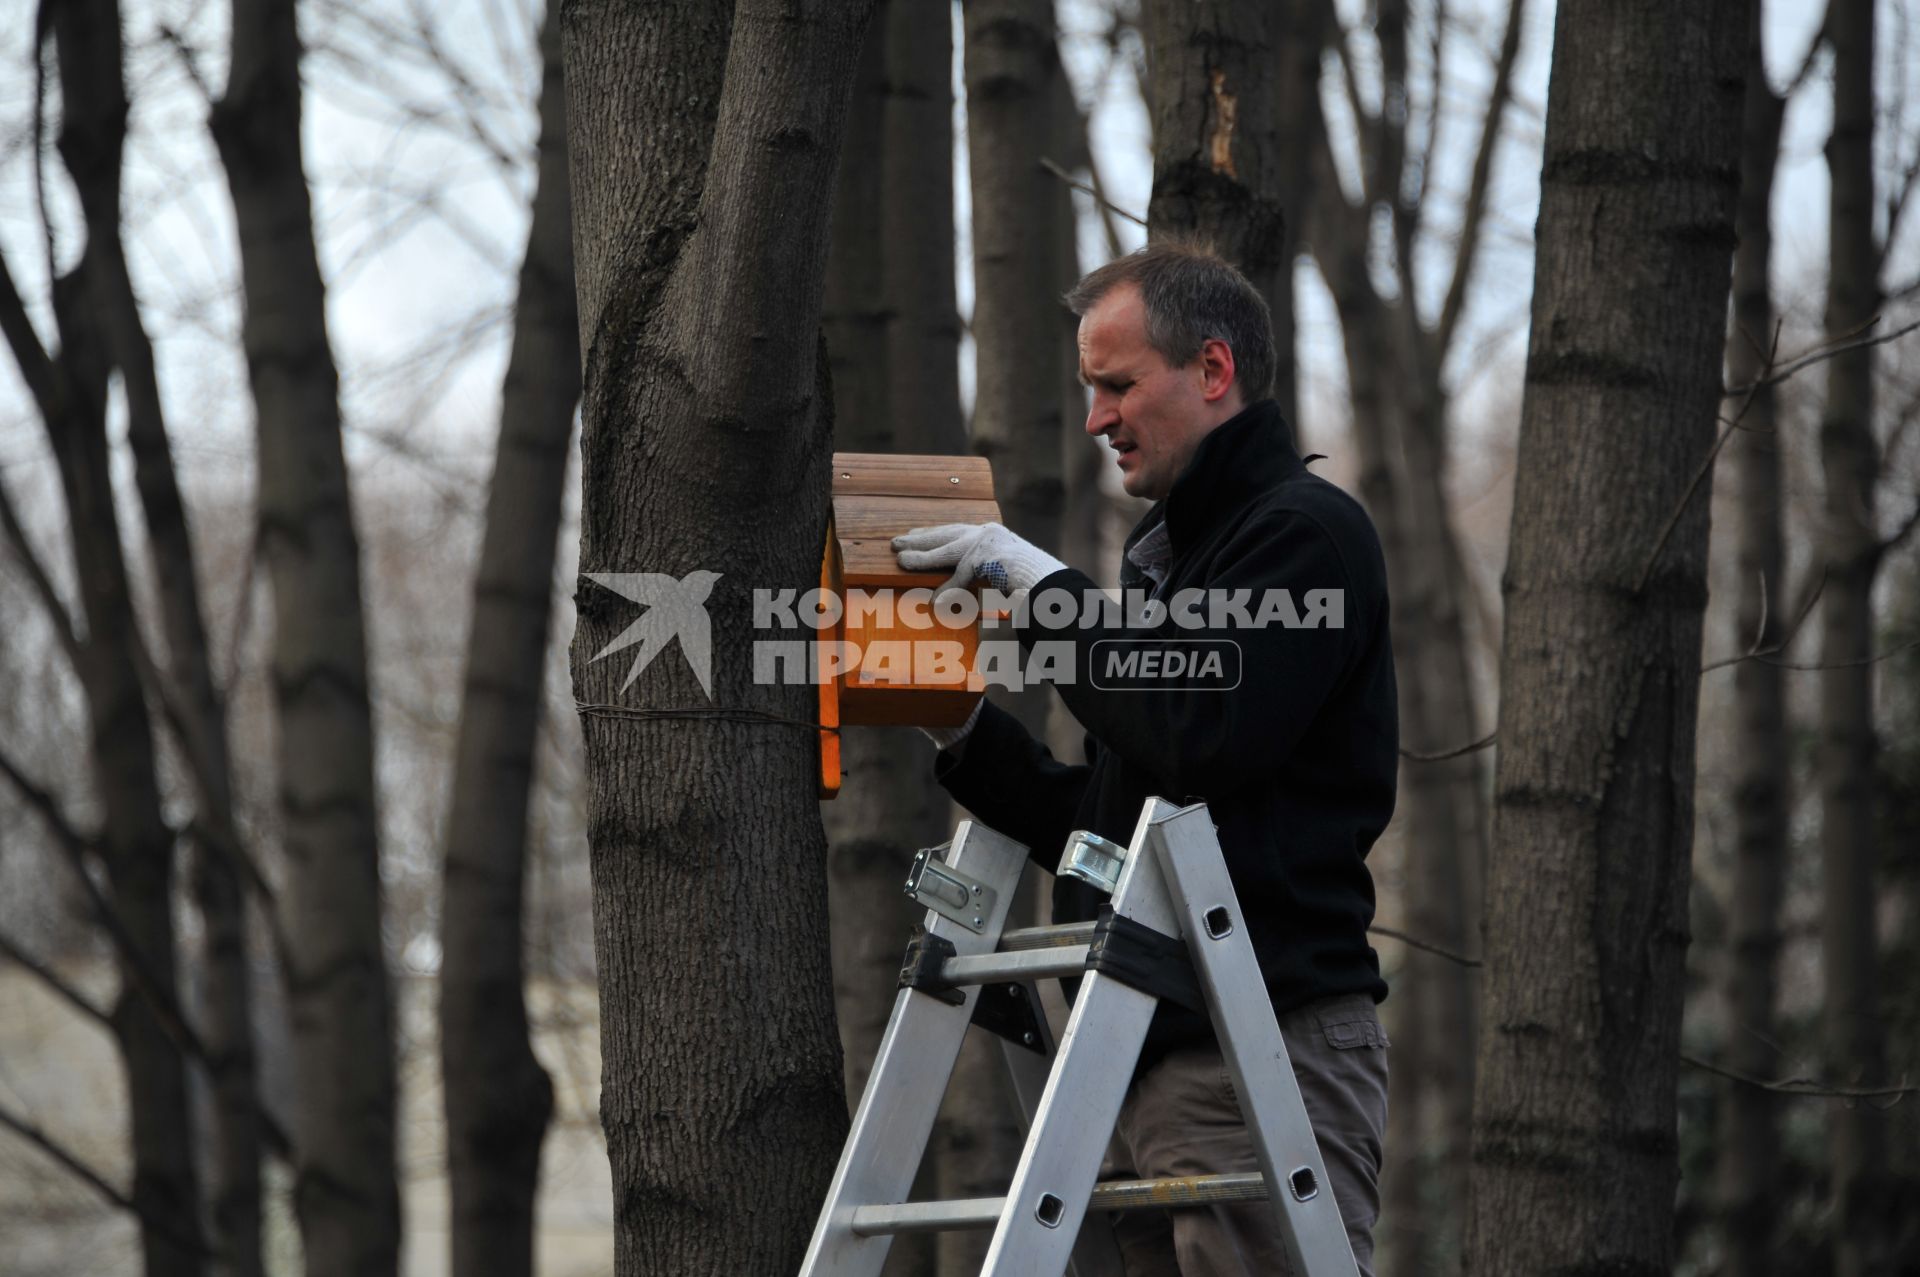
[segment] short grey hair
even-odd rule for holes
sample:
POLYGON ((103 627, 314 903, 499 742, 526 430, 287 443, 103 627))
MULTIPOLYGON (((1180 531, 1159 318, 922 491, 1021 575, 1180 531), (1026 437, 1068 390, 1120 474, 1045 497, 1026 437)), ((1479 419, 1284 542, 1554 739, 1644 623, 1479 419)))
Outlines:
POLYGON ((1183 367, 1197 357, 1207 339, 1222 339, 1233 352, 1236 382, 1247 406, 1271 396, 1276 359, 1269 306, 1256 288, 1238 270, 1202 242, 1174 237, 1158 239, 1089 273, 1064 296, 1067 307, 1082 318, 1116 287, 1130 283, 1139 288, 1145 311, 1146 335, 1151 346, 1174 367, 1183 367))

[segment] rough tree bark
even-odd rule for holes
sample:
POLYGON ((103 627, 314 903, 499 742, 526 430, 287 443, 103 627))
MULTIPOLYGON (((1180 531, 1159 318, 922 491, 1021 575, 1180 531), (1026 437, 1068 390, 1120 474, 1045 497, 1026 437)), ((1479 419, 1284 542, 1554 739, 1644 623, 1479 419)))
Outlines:
MULTIPOLYGON (((885 0, 875 9, 857 79, 839 166, 823 321, 834 379, 835 447, 843 451, 959 453, 965 446, 958 392, 958 316, 954 298, 951 29, 907 0, 885 0)), ((836 1001, 849 1107, 858 1104, 895 999, 899 964, 910 916, 899 890, 914 849, 939 843, 949 833, 949 802, 931 774, 928 743, 912 728, 856 728, 842 734, 843 789, 820 808, 829 843, 829 888, 836 1001)), ((896 1237, 887 1257, 887 1273, 900 1277, 933 1271, 935 1245, 928 1234, 896 1237)))
POLYGON ((380 1277, 397 1269, 400 1220, 395 1158, 395 1085, 390 997, 382 943, 372 727, 357 542, 342 444, 337 375, 326 332, 325 305, 301 149, 300 54, 292 0, 235 5, 231 70, 226 94, 213 108, 211 126, 235 205, 245 312, 243 338, 257 419, 259 539, 274 597, 272 680, 279 721, 278 786, 285 855, 283 953, 299 1101, 295 1112, 296 1202, 307 1272, 318 1277, 380 1277))
MULTIPOLYGON (((184 1048, 167 1026, 157 1000, 178 1016, 176 941, 172 908, 174 840, 161 809, 152 723, 141 676, 144 664, 110 477, 107 400, 109 374, 133 349, 126 324, 139 322, 125 270, 119 234, 121 161, 128 122, 118 14, 111 0, 88 3, 55 6, 50 15, 65 105, 58 148, 81 196, 88 233, 85 254, 71 275, 54 281, 52 301, 62 349, 50 368, 55 392, 41 405, 67 506, 85 633, 75 659, 86 700, 92 766, 104 816, 101 854, 108 876, 108 905, 123 939, 116 947, 121 979, 110 1019, 126 1072, 133 1166, 132 1203, 140 1218, 143 1270, 151 1277, 199 1275, 204 1256, 180 1241, 198 1232, 200 1204, 184 1048)), ((130 400, 140 401, 143 384, 136 367, 127 368, 130 400)), ((44 354, 23 352, 15 342, 30 386, 38 379, 25 365, 44 354)))
MULTIPOLYGON (((1775 1076, 1780 1068, 1774 1020, 1791 801, 1784 672, 1772 662, 1748 659, 1734 668, 1738 750, 1732 760, 1735 844, 1728 957, 1723 983, 1730 1026, 1725 1049, 1728 1066, 1753 1077, 1775 1076)), ((1767 82, 1755 4, 1748 62, 1733 287, 1733 314, 1726 361, 1728 385, 1738 387, 1759 381, 1769 365, 1776 322, 1770 288, 1770 202, 1786 101, 1767 82)), ((1777 647, 1791 618, 1785 584, 1781 461, 1774 389, 1762 386, 1744 404, 1743 429, 1729 442, 1738 485, 1736 634, 1764 650, 1777 647)), ((1778 1100, 1757 1088, 1735 1084, 1724 1087, 1724 1121, 1719 1142, 1718 1203, 1727 1277, 1763 1277, 1777 1266, 1773 1242, 1779 1185, 1778 1100)))
POLYGON ((1292 244, 1284 205, 1298 194, 1284 189, 1286 177, 1297 174, 1309 138, 1307 117, 1282 117, 1282 98, 1294 85, 1298 68, 1293 49, 1279 47, 1281 31, 1290 27, 1296 4, 1284 12, 1265 0, 1147 0, 1141 11, 1141 31, 1146 51, 1155 170, 1148 212, 1150 236, 1176 232, 1202 237, 1243 272, 1268 302, 1275 318, 1276 356, 1286 341, 1285 375, 1274 391, 1296 432, 1292 367, 1292 244))
MULTIPOLYGON (((1062 436, 1063 506, 1059 537, 1059 557, 1104 583, 1118 578, 1109 574, 1107 545, 1109 525, 1119 519, 1114 503, 1101 489, 1101 474, 1110 463, 1105 448, 1087 439, 1082 428, 1087 412, 1087 391, 1079 382, 1077 358, 1070 364, 1064 359, 1058 371, 1063 421, 1062 436)), ((1092 188, 1099 190, 1099 180, 1087 140, 1087 122, 1065 77, 1061 77, 1053 95, 1052 125, 1055 135, 1049 151, 1068 172, 1085 173, 1092 188)), ((1061 260, 1078 270, 1078 215, 1070 198, 1057 207, 1055 233, 1061 260)), ((1057 751, 1068 728, 1079 731, 1062 703, 1056 699, 1049 737, 1057 751)), ((1120 251, 1113 210, 1101 208, 1108 261, 1120 251)), ((1071 342, 1077 338, 1078 318, 1063 308, 1058 320, 1071 342)), ((1077 734, 1064 761, 1083 761, 1077 734)))
POLYGON ((1673 1257, 1672 1205, 1678 1177, 1675 1098, 1693 822, 1692 785, 1709 510, 1693 482, 1716 437, 1749 9, 1733 0, 1683 6, 1641 1, 1559 10, 1548 106, 1532 322, 1508 568, 1494 826, 1487 898, 1485 1012, 1480 1044, 1465 1268, 1474 1274, 1667 1273, 1673 1257))
MULTIPOLYGON (((1831 360, 1819 444, 1826 488, 1821 543, 1827 578, 1823 597, 1817 776, 1821 796, 1823 1033, 1829 1076, 1839 1083, 1869 1085, 1882 1081, 1885 1064, 1877 979, 1874 682, 1872 588, 1882 555, 1874 513, 1880 462, 1873 426, 1873 348, 1844 352, 1831 360)), ((1874 8, 1872 0, 1832 0, 1825 27, 1834 52, 1834 121, 1826 152, 1830 171, 1830 262, 1825 324, 1830 342, 1855 338, 1880 310, 1880 253, 1876 242, 1873 158, 1874 8)), ((1894 1205, 1885 1200, 1886 1156, 1883 1115, 1870 1105, 1835 1106, 1829 1125, 1835 1273, 1842 1277, 1892 1272, 1889 1234, 1894 1205)))
POLYGON ((539 38, 543 61, 537 179, 501 409, 501 433, 474 596, 464 706, 457 740, 445 863, 440 1014, 454 1277, 522 1277, 533 1272, 535 1209, 542 1143, 554 1104, 551 1080, 533 1053, 525 994, 523 915, 530 797, 551 617, 554 564, 580 379, 558 14, 550 9, 539 38))
POLYGON ((572 666, 586 749, 596 948, 602 1002, 602 1116, 612 1166, 617 1274, 780 1273, 797 1267, 846 1130, 839 1047, 834 1031, 811 686, 757 685, 750 652, 752 591, 817 585, 832 444, 830 394, 818 334, 834 168, 853 73, 871 6, 862 0, 686 0, 648 5, 569 3, 562 10, 581 338, 584 350, 582 572, 653 572, 687 579, 691 595, 710 587, 711 697, 691 672, 691 633, 658 654, 623 695, 631 657, 593 658, 635 618, 628 603, 582 576, 572 666))

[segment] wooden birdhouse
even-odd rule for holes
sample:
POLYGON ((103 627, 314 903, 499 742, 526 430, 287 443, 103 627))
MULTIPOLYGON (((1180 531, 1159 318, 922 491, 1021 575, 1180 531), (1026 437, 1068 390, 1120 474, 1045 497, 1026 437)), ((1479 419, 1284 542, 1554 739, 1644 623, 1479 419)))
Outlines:
POLYGON ((834 456, 831 510, 821 568, 821 590, 842 602, 838 621, 819 632, 821 666, 818 676, 822 797, 834 797, 841 781, 838 727, 863 725, 958 726, 966 721, 985 687, 975 668, 979 639, 979 620, 960 625, 908 591, 935 591, 950 574, 906 572, 898 564, 891 539, 914 528, 955 523, 983 524, 1000 521, 988 462, 984 458, 842 453, 834 456))

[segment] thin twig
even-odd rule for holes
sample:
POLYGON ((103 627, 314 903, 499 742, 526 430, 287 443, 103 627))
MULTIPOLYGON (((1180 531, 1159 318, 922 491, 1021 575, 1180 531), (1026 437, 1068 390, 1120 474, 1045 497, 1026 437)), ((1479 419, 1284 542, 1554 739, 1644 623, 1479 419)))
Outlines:
POLYGON ((1895 551, 1920 524, 1920 501, 1916 501, 1915 508, 1892 534, 1880 542, 1877 552, 1882 557, 1895 551))
POLYGON ((1088 195, 1102 207, 1144 228, 1149 224, 1145 219, 1111 202, 1096 187, 1080 181, 1050 158, 1042 157, 1039 161, 1042 168, 1060 180, 1072 189, 1088 195))
POLYGON ((83 1015, 110 1029, 113 1025, 109 1012, 94 1003, 51 969, 20 947, 8 936, 0 933, 0 956, 4 956, 36 977, 46 987, 83 1015))
MULTIPOLYGON (((1725 424, 1707 454, 1696 470, 1689 484, 1667 519, 1640 569, 1633 592, 1637 596, 1645 591, 1661 552, 1688 508, 1706 476, 1711 473, 1718 455, 1727 441, 1736 431, 1762 388, 1771 384, 1764 375, 1745 387, 1739 406, 1732 418, 1717 418, 1725 424)), ((1772 345, 1765 354, 1764 367, 1772 370, 1776 361, 1781 327, 1776 324, 1772 345)))
POLYGON ((254 518, 235 610, 229 634, 226 667, 220 689, 222 702, 230 705, 240 673, 242 658, 250 627, 253 610, 258 561, 263 550, 258 518, 254 518))
POLYGON ((1479 968, 1484 965, 1481 959, 1469 957, 1430 942, 1417 939, 1400 930, 1379 924, 1371 924, 1367 930, 1373 933, 1389 937, 1416 949, 1430 953, 1467 968, 1479 968))
MULTIPOLYGON (((1920 328, 1920 318, 1891 333, 1870 336, 1859 336, 1815 349, 1770 372, 1748 386, 1730 388, 1723 391, 1723 397, 1731 398, 1750 393, 1760 388, 1779 384, 1811 365, 1831 359, 1845 353, 1888 343, 1920 328)), ((1876 315, 1855 331, 1863 331, 1878 323, 1881 316, 1876 315)))
MULTIPOLYGON (((1745 386, 1724 391, 1726 397, 1742 396, 1741 407, 1720 433, 1666 522, 1643 564, 1634 589, 1636 595, 1643 593, 1666 543, 1708 474, 1727 440, 1737 428, 1759 390, 1778 384, 1805 368, 1847 352, 1887 343, 1920 328, 1920 318, 1897 330, 1876 336, 1856 336, 1813 350, 1775 370, 1771 356, 1765 374, 1745 386)), ((1876 315, 1854 331, 1862 334, 1878 323, 1880 317, 1876 315)))
MULTIPOLYGON (((1852 1088, 1831 1086, 1809 1079, 1794 1078, 1769 1081, 1718 1065, 1682 1051, 1679 1057, 1684 1063, 1755 1088, 1781 1094, 1810 1097, 1868 1100, 1884 1099, 1897 1100, 1920 1090, 1910 1085, 1852 1088)), ((1463 967, 1476 969, 1485 967, 1483 961, 1419 939, 1397 929, 1378 924, 1369 925, 1370 932, 1392 938, 1415 949, 1430 953, 1463 967)))
POLYGON ((79 663, 81 644, 71 613, 62 601, 49 573, 27 536, 4 484, 0 480, 0 531, 12 545, 31 586, 47 615, 58 643, 70 662, 79 663))
POLYGON ((1472 170, 1461 224, 1460 241, 1435 333, 1434 347, 1438 356, 1443 360, 1453 344, 1480 246, 1480 236, 1494 156, 1502 136, 1501 122, 1511 97, 1512 72, 1517 59, 1526 5, 1518 0, 1510 3, 1506 27, 1496 61, 1495 73, 1472 170))
POLYGON ((1469 744, 1437 753, 1423 753, 1402 749, 1399 752, 1401 758, 1414 762, 1432 762, 1443 761, 1475 752, 1488 747, 1495 743, 1497 736, 1497 730, 1469 744))
POLYGON ((204 104, 211 105, 215 99, 215 92, 199 65, 197 54, 173 26, 163 22, 158 29, 158 36, 177 56, 185 73, 198 92, 204 104))
POLYGON ((1920 639, 1916 639, 1869 657, 1829 662, 1807 663, 1793 663, 1773 660, 1764 655, 1754 657, 1764 663, 1777 668, 1799 671, 1817 671, 1831 669, 1860 667, 1872 665, 1920 647, 1920 639))
POLYGON ((13 762, 0 753, 0 770, 55 835, 54 841, 79 882, 95 916, 114 947, 123 974, 145 999, 163 1030, 179 1049, 204 1064, 210 1057, 202 1041, 194 1031, 176 998, 155 979, 151 962, 120 917, 111 900, 96 881, 87 861, 100 850, 98 842, 73 828, 50 793, 32 780, 13 762))
POLYGON ((77 856, 83 857, 97 850, 98 842, 96 837, 82 832, 70 822, 49 789, 41 785, 2 750, 0 750, 0 772, 54 835, 55 839, 77 856))
POLYGON ((1792 643, 1802 629, 1823 591, 1828 578, 1823 567, 1815 578, 1813 586, 1795 613, 1793 619, 1779 639, 1770 646, 1751 649, 1740 655, 1711 662, 1702 667, 1701 674, 1754 659, 1762 659, 1779 653, 1792 643))
POLYGON ((5 1126, 33 1145, 113 1205, 134 1215, 144 1229, 202 1257, 217 1258, 220 1252, 209 1246, 203 1238, 180 1230, 172 1220, 149 1211, 112 1185, 103 1174, 74 1153, 48 1136, 36 1124, 0 1106, 0 1126, 5 1126))
POLYGON ((1899 1099, 1920 1090, 1910 1085, 1870 1088, 1835 1087, 1809 1079, 1794 1078, 1769 1081, 1746 1074, 1683 1052, 1679 1058, 1689 1065, 1754 1088, 1776 1093, 1801 1096, 1868 1100, 1879 1099, 1899 1099))

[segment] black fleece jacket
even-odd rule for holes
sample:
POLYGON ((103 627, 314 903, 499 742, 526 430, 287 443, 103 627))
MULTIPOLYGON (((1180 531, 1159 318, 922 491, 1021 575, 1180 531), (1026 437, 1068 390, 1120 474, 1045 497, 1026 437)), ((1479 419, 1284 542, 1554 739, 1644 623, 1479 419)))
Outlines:
MULTIPOLYGON (((1276 1014, 1325 996, 1367 991, 1379 1002, 1387 992, 1365 932, 1374 914, 1374 891, 1364 859, 1393 812, 1397 767, 1397 709, 1383 556, 1372 524, 1355 499, 1305 469, 1277 407, 1270 399, 1249 408, 1205 436, 1166 500, 1153 508, 1129 537, 1128 548, 1164 520, 1173 549, 1168 575, 1155 596, 1172 602, 1182 590, 1244 590, 1246 614, 1257 614, 1267 590, 1286 590, 1295 611, 1306 612, 1308 591, 1341 590, 1340 627, 1263 627, 1181 628, 1170 617, 1154 632, 1106 627, 1045 629, 1034 619, 1017 632, 1022 644, 1068 642, 1075 648, 1076 677, 1056 690, 1087 731, 1087 766, 1062 765, 1010 715, 988 703, 968 739, 936 760, 936 775, 952 796, 989 826, 1029 846, 1036 862, 1051 871, 1070 831, 1084 828, 1126 845, 1147 797, 1208 803, 1276 1014), (1229 690, 1102 690, 1092 677, 1096 643, 1144 637, 1235 642, 1241 652, 1239 685, 1229 690)), ((1156 1014, 1141 1061, 1142 1069, 1174 1046, 1212 1036, 1205 1017, 1166 1002, 1156 1014)), ((1055 921, 1089 920, 1104 898, 1075 880, 1059 879, 1053 891, 1055 921)), ((1096 586, 1085 574, 1069 567, 1044 578, 1032 595, 1063 588, 1078 598, 1096 586)), ((1149 585, 1129 562, 1122 587, 1149 585)), ((1204 601, 1187 615, 1208 617, 1204 601)))

